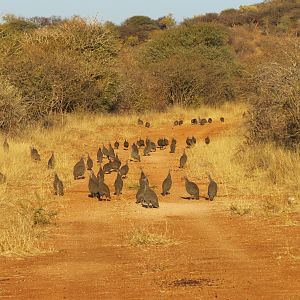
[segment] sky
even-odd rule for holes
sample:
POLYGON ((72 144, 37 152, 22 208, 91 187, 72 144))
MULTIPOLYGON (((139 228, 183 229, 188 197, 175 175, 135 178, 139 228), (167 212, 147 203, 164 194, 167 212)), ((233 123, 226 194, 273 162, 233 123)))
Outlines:
POLYGON ((177 21, 183 20, 184 18, 209 12, 219 12, 228 8, 237 8, 242 5, 248 5, 264 1, 254 0, 203 0, 150 0, 146 1, 136 0, 0 0, 0 16, 8 13, 23 17, 44 16, 48 17, 53 16, 70 17, 76 15, 86 17, 97 18, 102 21, 110 21, 119 24, 129 17, 136 15, 145 15, 155 19, 172 13, 177 21))

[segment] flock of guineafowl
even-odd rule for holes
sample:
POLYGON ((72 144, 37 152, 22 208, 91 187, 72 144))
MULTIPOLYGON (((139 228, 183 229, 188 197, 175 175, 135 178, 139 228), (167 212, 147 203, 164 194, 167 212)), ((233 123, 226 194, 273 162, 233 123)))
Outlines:
MULTIPOLYGON (((108 147, 104 145, 97 150, 97 162, 100 166, 97 175, 93 172, 94 163, 88 153, 86 162, 83 157, 74 165, 73 172, 74 180, 84 179, 86 170, 89 174, 88 191, 89 189, 89 197, 96 198, 99 200, 111 200, 110 187, 104 182, 105 175, 113 172, 117 173, 114 185, 114 195, 121 195, 123 187, 123 179, 126 179, 129 170, 128 159, 123 166, 121 161, 115 151, 120 148, 120 144, 117 140, 113 145, 110 143, 108 147), (103 163, 106 158, 107 162, 103 163)), ((177 141, 174 137, 169 144, 168 138, 160 138, 156 143, 148 138, 144 139, 140 139, 131 145, 131 161, 141 161, 141 151, 144 156, 148 156, 158 148, 163 151, 170 145, 170 153, 175 153, 177 141)), ((136 196, 136 203, 148 208, 158 208, 159 204, 158 197, 155 191, 150 187, 148 179, 142 169, 139 180, 139 187, 136 196)), ((198 185, 184 176, 185 188, 191 199, 200 200, 200 191, 198 185)), ((206 199, 212 201, 217 194, 218 187, 216 182, 208 175, 209 180, 208 191, 206 199)), ((53 183, 54 193, 60 196, 64 195, 64 184, 55 172, 53 183)), ((162 191, 161 195, 165 196, 169 194, 172 186, 172 178, 170 170, 162 185, 162 191)), ((191 125, 204 125, 212 122, 212 118, 204 119, 191 119, 191 125)), ((30 153, 32 160, 37 162, 41 160, 40 155, 35 147, 30 147, 30 153)), ((178 168, 184 168, 187 162, 188 157, 184 149, 179 161, 178 168)), ((186 148, 192 147, 197 142, 195 136, 186 138, 186 148)), ((53 151, 48 163, 48 169, 54 169, 55 165, 55 157, 53 151)), ((151 126, 150 122, 144 122, 138 118, 138 125, 148 128, 151 126)), ((6 138, 3 144, 4 152, 8 152, 10 147, 6 138)), ((130 144, 126 139, 123 144, 123 150, 129 150, 130 144)), ((0 183, 6 183, 6 176, 0 172, 0 183)), ((183 120, 175 120, 173 126, 182 126, 183 120)), ((206 137, 204 141, 206 144, 210 144, 210 138, 206 137)), ((224 122, 224 118, 222 116, 219 121, 224 122)))

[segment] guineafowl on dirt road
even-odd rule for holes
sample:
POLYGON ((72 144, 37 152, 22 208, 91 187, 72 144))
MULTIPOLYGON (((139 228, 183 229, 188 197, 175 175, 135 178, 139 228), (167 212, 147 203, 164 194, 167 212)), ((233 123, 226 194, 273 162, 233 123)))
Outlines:
POLYGON ((100 198, 101 200, 104 196, 106 201, 111 199, 110 192, 108 185, 103 181, 99 181, 99 190, 100 198))
POLYGON ((123 165, 120 169, 120 173, 123 178, 126 178, 126 174, 127 175, 129 171, 128 160, 127 160, 125 165, 123 165))
POLYGON ((134 143, 132 146, 131 157, 133 160, 138 160, 136 161, 140 162, 140 158, 139 151, 136 145, 134 143))
POLYGON ((187 156, 185 152, 185 149, 181 157, 180 158, 180 163, 179 168, 184 168, 185 165, 187 161, 187 156))
POLYGON ((73 169, 73 173, 74 177, 75 180, 84 178, 85 168, 84 158, 82 156, 81 158, 75 165, 73 169))
POLYGON ((55 195, 62 196, 64 196, 64 188, 63 183, 59 178, 57 174, 55 172, 53 185, 54 189, 55 195))
POLYGON ((91 170, 89 173, 89 181, 88 185, 89 193, 90 191, 89 197, 93 198, 96 197, 99 199, 100 199, 99 186, 99 181, 97 177, 95 176, 93 171, 91 170))
POLYGON ((115 141, 114 146, 115 149, 119 149, 119 142, 117 141, 115 141))
POLYGON ((119 195, 122 193, 123 186, 123 182, 122 177, 120 173, 121 172, 118 172, 115 182, 114 181, 115 192, 114 194, 118 196, 119 195))
POLYGON ((208 144, 210 143, 210 139, 211 138, 207 137, 205 139, 205 144, 209 145, 208 144))
POLYGON ((149 187, 149 181, 144 179, 144 192, 142 196, 142 201, 143 199, 142 206, 148 208, 159 208, 158 197, 154 190, 149 187))
POLYGON ((97 174, 97 180, 100 181, 104 181, 105 172, 103 170, 100 164, 99 170, 97 174))
POLYGON ((172 186, 172 180, 170 170, 169 171, 169 172, 167 176, 163 182, 162 185, 162 195, 164 196, 168 195, 170 190, 172 186))
POLYGON ((210 182, 208 188, 208 199, 212 202, 217 194, 218 187, 216 182, 212 179, 210 175, 208 175, 208 176, 210 182))
POLYGON ((89 155, 88 153, 87 164, 86 162, 87 168, 87 170, 92 170, 93 166, 93 161, 89 155))
POLYGON ((173 138, 170 145, 170 153, 175 153, 176 149, 176 144, 177 142, 175 138, 173 138))
POLYGON ((103 159, 103 154, 101 149, 100 146, 97 152, 97 161, 98 163, 102 163, 103 159))
POLYGON ((126 140, 125 139, 123 146, 124 146, 124 150, 128 150, 129 144, 130 143, 126 140))
POLYGON ((189 179, 185 176, 184 178, 185 182, 185 187, 188 194, 194 199, 199 200, 200 195, 200 191, 199 188, 196 183, 193 182, 188 180, 189 179))

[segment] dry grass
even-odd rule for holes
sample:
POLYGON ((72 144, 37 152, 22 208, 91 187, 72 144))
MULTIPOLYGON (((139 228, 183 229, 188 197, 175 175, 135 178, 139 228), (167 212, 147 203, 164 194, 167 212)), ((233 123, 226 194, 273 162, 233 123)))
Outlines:
POLYGON ((231 200, 229 204, 229 208, 232 212, 242 215, 253 213, 261 213, 265 214, 276 213, 280 213, 296 209, 300 194, 300 159, 299 152, 291 152, 278 148, 271 144, 250 146, 245 144, 244 132, 242 124, 237 124, 237 128, 227 132, 221 136, 211 138, 211 143, 207 145, 201 142, 188 151, 189 161, 188 159, 189 175, 198 178, 202 184, 208 184, 207 174, 210 174, 219 184, 219 197, 225 197, 231 200))
POLYGON ((170 235, 168 231, 167 224, 166 222, 164 232, 161 233, 154 229, 155 228, 146 227, 144 226, 140 228, 136 226, 135 226, 127 233, 126 238, 130 245, 135 246, 145 247, 154 246, 173 245, 177 243, 176 242, 172 237, 171 239, 170 235))

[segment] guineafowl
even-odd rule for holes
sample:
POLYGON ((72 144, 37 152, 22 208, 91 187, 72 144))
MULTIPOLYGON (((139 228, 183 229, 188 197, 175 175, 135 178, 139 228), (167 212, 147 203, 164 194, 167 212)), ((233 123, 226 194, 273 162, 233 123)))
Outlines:
POLYGON ((171 188, 172 184, 172 180, 170 170, 169 171, 169 172, 167 176, 163 182, 162 185, 162 195, 164 196, 168 195, 171 188))
POLYGON ((0 184, 4 184, 6 181, 6 176, 0 172, 0 184))
POLYGON ((225 120, 224 117, 221 117, 220 120, 222 122, 226 121, 225 120))
POLYGON ((112 163, 110 160, 109 162, 103 165, 103 171, 106 175, 107 174, 111 173, 112 167, 112 163))
POLYGON ((150 143, 151 147, 151 151, 156 152, 156 144, 155 143, 151 141, 150 143))
POLYGON ((210 139, 211 138, 207 137, 205 139, 205 144, 209 145, 208 144, 210 143, 210 139))
POLYGON ((115 182, 114 181, 115 193, 113 194, 118 195, 120 195, 122 192, 123 186, 123 182, 122 177, 120 173, 121 172, 118 172, 115 182))
POLYGON ((73 169, 73 173, 74 177, 75 180, 84 178, 85 169, 85 165, 83 157, 81 157, 80 161, 78 161, 75 165, 73 169))
POLYGON ((110 200, 111 199, 109 187, 106 185, 104 181, 99 181, 99 188, 100 200, 103 197, 105 197, 106 200, 110 200))
POLYGON ((62 182, 59 178, 57 174, 55 172, 53 186, 54 187, 55 195, 62 196, 64 195, 64 187, 62 182))
POLYGON ((194 117, 191 121, 191 124, 194 125, 198 124, 198 120, 195 118, 194 117))
POLYGON ((180 158, 180 164, 179 168, 184 168, 185 165, 187 161, 187 156, 185 152, 185 149, 181 157, 180 158))
POLYGON ((3 148, 4 152, 7 152, 5 153, 9 152, 9 145, 7 139, 8 138, 5 138, 3 144, 3 148))
POLYGON ((129 168, 128 163, 128 159, 126 163, 126 164, 121 167, 120 169, 120 173, 122 177, 126 178, 127 173, 128 175, 129 168))
POLYGON ((103 159, 103 154, 101 149, 100 146, 97 152, 97 161, 98 163, 102 163, 103 159))
POLYGON ((109 155, 109 152, 107 148, 103 145, 102 147, 102 151, 103 155, 107 157, 108 159, 109 155))
POLYGON ((144 184, 145 182, 148 183, 148 179, 142 169, 141 172, 139 182, 140 187, 144 187, 144 184))
POLYGON ((213 201, 215 196, 217 195, 217 193, 218 187, 216 182, 212 179, 210 175, 208 175, 209 180, 210 182, 208 188, 208 197, 210 201, 213 201))
POLYGON ((100 164, 99 170, 97 174, 97 180, 100 181, 104 181, 104 178, 105 174, 100 164))
POLYGON ((55 159, 54 152, 52 152, 52 154, 49 160, 48 161, 48 169, 54 169, 55 165, 55 159))
POLYGON ((144 147, 145 145, 145 143, 143 139, 139 139, 137 142, 137 145, 140 149, 140 147, 144 147))
POLYGON ((196 145, 196 141, 197 142, 195 137, 193 135, 191 139, 194 146, 195 143, 196 145))
POLYGON ((212 123, 212 118, 208 118, 207 122, 208 120, 208 123, 212 123))
POLYGON ((121 161, 119 159, 117 154, 115 158, 112 158, 111 163, 111 171, 118 171, 121 165, 121 161))
POLYGON ((115 149, 119 149, 119 142, 117 141, 115 141, 114 146, 115 149))
POLYGON ((88 188, 90 193, 89 197, 93 198, 96 197, 100 200, 100 193, 99 188, 100 182, 96 176, 94 174, 92 170, 91 170, 89 174, 89 179, 88 188))
POLYGON ((31 158, 35 161, 40 161, 41 159, 39 154, 37 150, 38 149, 36 149, 33 147, 31 147, 30 150, 31 150, 30 155, 31 153, 31 158))
POLYGON ((175 125, 173 126, 178 126, 179 124, 178 120, 177 120, 176 121, 175 120, 173 124, 175 125))
POLYGON ((87 170, 92 170, 93 166, 93 161, 90 157, 88 153, 87 164, 86 162, 87 168, 87 170))
POLYGON ((176 139, 173 138, 170 145, 170 153, 175 153, 176 147, 176 142, 177 144, 176 139))
POLYGON ((129 144, 130 143, 126 140, 125 140, 123 145, 125 150, 128 150, 129 144))
POLYGON ((137 124, 138 122, 138 125, 143 125, 144 124, 143 119, 142 121, 139 117, 137 124))
POLYGON ((188 137, 186 140, 187 147, 191 147, 193 145, 193 141, 192 138, 188 137))
POLYGON ((150 128, 151 125, 150 122, 146 122, 145 125, 146 128, 150 128))
POLYGON ((200 194, 199 188, 198 188, 197 184, 196 184, 193 182, 189 181, 187 177, 186 176, 184 177, 185 181, 185 187, 188 194, 193 198, 197 200, 199 200, 200 194))
POLYGON ((151 145, 149 142, 144 149, 143 153, 144 151, 144 156, 149 156, 151 151, 151 145))
POLYGON ((179 126, 183 125, 183 120, 179 120, 179 126))
POLYGON ((144 192, 142 197, 143 201, 142 204, 144 207, 159 208, 158 197, 154 190, 149 187, 149 182, 144 180, 145 181, 144 186, 144 192))
POLYGON ((108 150, 108 157, 113 158, 115 157, 115 153, 113 148, 110 142, 108 150))
POLYGON ((134 143, 132 146, 131 157, 133 160, 138 160, 136 161, 140 162, 140 157, 138 149, 136 145, 134 143))

